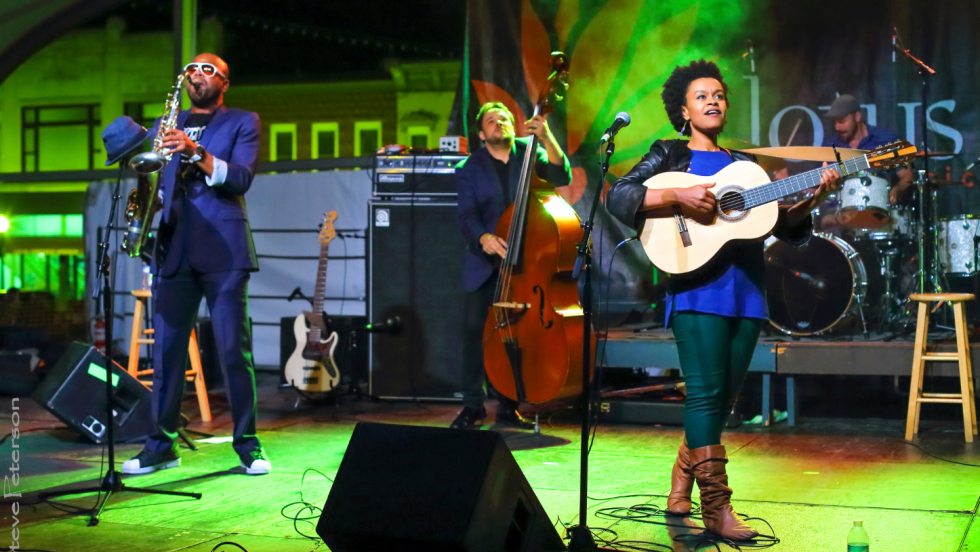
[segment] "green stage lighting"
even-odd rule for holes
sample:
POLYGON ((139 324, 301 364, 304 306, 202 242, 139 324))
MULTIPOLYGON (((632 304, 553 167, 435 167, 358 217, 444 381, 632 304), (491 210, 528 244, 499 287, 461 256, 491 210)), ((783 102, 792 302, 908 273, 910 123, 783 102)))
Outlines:
POLYGON ((0 233, 4 233, 8 231, 10 227, 10 223, 9 219, 2 215, 0 215, 0 233))

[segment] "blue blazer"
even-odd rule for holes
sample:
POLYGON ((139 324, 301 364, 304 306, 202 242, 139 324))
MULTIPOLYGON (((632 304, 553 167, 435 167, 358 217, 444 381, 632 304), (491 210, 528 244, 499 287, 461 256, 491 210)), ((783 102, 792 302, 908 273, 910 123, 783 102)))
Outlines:
MULTIPOLYGON (((174 195, 180 165, 176 155, 163 170, 160 186, 164 197, 163 215, 160 225, 156 258, 156 273, 162 276, 172 275, 178 269, 182 255, 186 253, 192 267, 199 271, 209 273, 233 270, 258 271, 258 263, 248 220, 244 194, 249 190, 255 174, 260 149, 261 127, 259 116, 251 112, 228 108, 222 105, 218 109, 204 131, 200 143, 213 156, 226 162, 229 168, 224 184, 209 187, 203 179, 181 182, 186 190, 181 198, 174 195)), ((178 128, 182 128, 191 111, 187 110, 178 113, 178 128)), ((159 123, 158 119, 150 135, 155 136, 159 123)))
MULTIPOLYGON (((499 261, 484 252, 478 238, 486 233, 495 234, 497 224, 507 207, 513 202, 528 142, 527 138, 515 138, 509 162, 511 197, 504 198, 503 186, 493 165, 493 158, 485 147, 474 152, 456 171, 458 194, 457 212, 459 226, 467 243, 463 266, 463 284, 466 291, 476 291, 496 272, 499 261)), ((563 153, 563 165, 549 164, 546 148, 538 145, 535 173, 544 180, 556 186, 567 186, 572 179, 569 161, 563 153)))

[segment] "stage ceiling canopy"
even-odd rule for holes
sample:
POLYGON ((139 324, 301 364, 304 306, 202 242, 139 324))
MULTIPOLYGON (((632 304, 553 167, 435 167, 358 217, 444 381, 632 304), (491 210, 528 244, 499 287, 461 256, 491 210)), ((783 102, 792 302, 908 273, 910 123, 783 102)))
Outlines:
POLYGON ((0 5, 0 84, 4 81, 18 66, 36 52, 71 29, 106 11, 125 0, 4 0, 0 5))

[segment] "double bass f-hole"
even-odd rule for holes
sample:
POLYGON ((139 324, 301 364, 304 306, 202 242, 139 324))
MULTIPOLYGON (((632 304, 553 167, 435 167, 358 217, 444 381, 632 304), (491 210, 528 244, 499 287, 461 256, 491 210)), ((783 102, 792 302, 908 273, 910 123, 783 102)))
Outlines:
POLYGON ((532 292, 536 295, 540 292, 539 311, 539 319, 541 326, 545 329, 549 329, 553 326, 554 320, 549 320, 546 324, 544 319, 545 303, 545 298, 544 291, 539 285, 535 285, 532 289, 532 292))

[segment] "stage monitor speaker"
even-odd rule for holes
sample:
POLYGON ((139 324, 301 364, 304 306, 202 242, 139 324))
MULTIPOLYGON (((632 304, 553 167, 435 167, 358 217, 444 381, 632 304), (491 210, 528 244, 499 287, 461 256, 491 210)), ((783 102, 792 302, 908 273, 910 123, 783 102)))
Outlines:
POLYGON ((443 428, 360 423, 355 428, 315 530, 332 552, 363 552, 385 550, 404 552, 539 552, 565 551, 564 544, 500 435, 491 431, 462 431, 443 428))
MULTIPOLYGON (((103 357, 92 345, 74 342, 55 364, 33 394, 32 398, 64 423, 93 442, 100 444, 106 441, 106 372, 103 357)), ((154 430, 151 414, 151 398, 149 390, 117 365, 113 364, 111 374, 114 387, 114 436, 116 442, 124 442, 151 434, 154 430)))
POLYGON ((463 315, 462 262, 466 244, 457 224, 456 204, 452 202, 422 202, 377 201, 369 203, 368 299, 369 323, 378 324, 397 316, 401 321, 401 329, 392 333, 371 333, 369 339, 369 393, 380 398, 395 399, 461 400, 461 327, 463 315))

